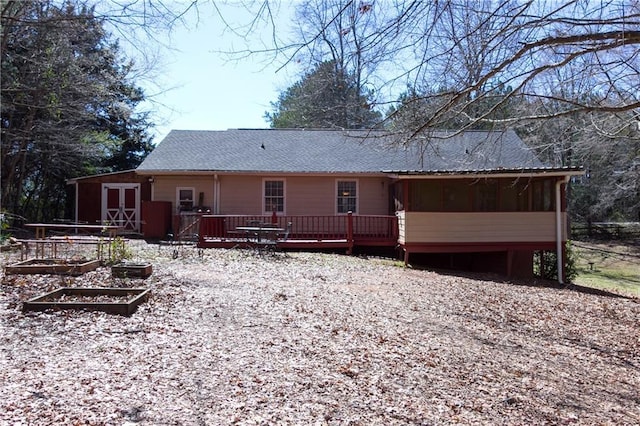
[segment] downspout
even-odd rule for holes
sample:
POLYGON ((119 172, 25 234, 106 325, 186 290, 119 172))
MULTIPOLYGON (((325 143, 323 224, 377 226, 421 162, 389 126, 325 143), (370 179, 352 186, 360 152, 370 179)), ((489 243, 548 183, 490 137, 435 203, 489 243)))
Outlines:
POLYGON ((562 235, 563 226, 562 213, 561 185, 569 183, 570 176, 565 176, 562 180, 557 180, 555 187, 556 220, 556 247, 557 269, 557 276, 559 284, 564 284, 564 271, 562 235))
POLYGON ((217 174, 214 174, 214 197, 213 203, 214 201, 213 210, 213 214, 219 214, 220 208, 219 210, 220 189, 219 178, 217 174))

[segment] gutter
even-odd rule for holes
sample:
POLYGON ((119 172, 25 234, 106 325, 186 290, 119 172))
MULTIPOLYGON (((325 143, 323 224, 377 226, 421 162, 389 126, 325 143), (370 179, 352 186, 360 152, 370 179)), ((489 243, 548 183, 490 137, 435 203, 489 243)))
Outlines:
POLYGON ((558 180, 555 185, 556 211, 556 247, 557 269, 557 276, 559 284, 564 284, 564 264, 563 260, 562 227, 563 223, 562 219, 561 186, 568 183, 570 179, 570 175, 566 175, 562 180, 558 180))
POLYGON ((489 178, 515 178, 550 177, 563 177, 584 175, 584 171, 579 169, 567 169, 563 170, 551 169, 545 169, 541 168, 536 170, 523 170, 519 171, 515 170, 475 171, 468 171, 448 172, 444 171, 428 172, 410 172, 382 171, 393 178, 406 180, 413 179, 431 179, 454 178, 472 178, 476 179, 489 178))

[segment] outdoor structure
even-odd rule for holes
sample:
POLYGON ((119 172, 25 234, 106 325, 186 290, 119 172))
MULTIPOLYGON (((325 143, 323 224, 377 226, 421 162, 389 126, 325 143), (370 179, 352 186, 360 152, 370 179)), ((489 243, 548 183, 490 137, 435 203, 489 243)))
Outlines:
MULTIPOLYGON (((453 134, 433 132, 405 143, 401 135, 369 130, 234 129, 225 131, 171 131, 135 171, 137 179, 150 185, 149 202, 170 206, 173 232, 176 236, 197 235, 199 247, 232 247, 248 235, 242 233, 250 223, 267 223, 287 236, 277 243, 283 248, 344 248, 349 251, 359 247, 377 246, 396 247, 407 263, 415 256, 425 257, 443 266, 474 270, 491 270, 509 275, 530 276, 533 270, 533 252, 538 251, 556 251, 562 254, 567 235, 565 204, 565 187, 571 175, 583 174, 579 169, 546 167, 513 131, 495 132, 475 131, 453 134)), ((144 223, 159 210, 154 208, 151 215, 141 214, 144 223)))
POLYGON ((139 175, 133 170, 81 177, 69 180, 68 184, 73 185, 75 196, 75 212, 74 223, 99 224, 118 226, 126 233, 142 233, 151 238, 163 238, 170 232, 171 216, 171 204, 164 202, 153 202, 151 198, 151 183, 147 177, 139 175))
POLYGON ((149 182, 145 177, 137 175, 134 170, 120 172, 103 174, 70 179, 67 183, 73 185, 75 190, 75 223, 99 224, 101 223, 119 226, 128 231, 141 232, 141 200, 150 200, 151 195, 149 182))

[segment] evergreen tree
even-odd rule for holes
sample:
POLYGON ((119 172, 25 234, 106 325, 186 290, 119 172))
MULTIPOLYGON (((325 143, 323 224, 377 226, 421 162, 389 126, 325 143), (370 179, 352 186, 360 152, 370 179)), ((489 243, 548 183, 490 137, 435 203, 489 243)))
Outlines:
POLYGON ((360 93, 352 75, 340 68, 332 60, 320 64, 311 72, 306 75, 280 95, 278 101, 272 104, 273 112, 264 114, 273 128, 343 128, 348 129, 371 128, 377 125, 381 118, 381 114, 370 108, 369 94, 360 93))
POLYGON ((135 167, 137 161, 150 150, 147 117, 134 113, 134 108, 143 98, 143 93, 133 85, 128 76, 131 64, 125 64, 120 55, 118 45, 110 41, 110 37, 92 9, 75 5, 71 0, 62 4, 52 1, 27 1, 23 2, 2 2, 2 17, 1 67, 2 75, 2 142, 2 208, 34 220, 48 220, 65 213, 66 179, 96 172, 103 172, 135 167), (120 161, 124 151, 126 161, 120 161), (134 150, 133 157, 127 152, 134 150))

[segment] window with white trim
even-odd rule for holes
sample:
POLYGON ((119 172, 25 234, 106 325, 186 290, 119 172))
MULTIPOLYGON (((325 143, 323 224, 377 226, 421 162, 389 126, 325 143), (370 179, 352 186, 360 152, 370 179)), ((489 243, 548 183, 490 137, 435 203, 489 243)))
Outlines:
POLYGON ((357 180, 337 180, 337 214, 345 214, 349 212, 357 213, 357 180))
POLYGON ((264 208, 264 213, 284 213, 285 203, 285 184, 284 180, 263 180, 264 208))
POLYGON ((176 187, 176 204, 178 212, 183 211, 189 211, 193 210, 194 204, 194 200, 195 188, 191 187, 176 187))

